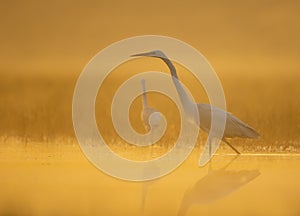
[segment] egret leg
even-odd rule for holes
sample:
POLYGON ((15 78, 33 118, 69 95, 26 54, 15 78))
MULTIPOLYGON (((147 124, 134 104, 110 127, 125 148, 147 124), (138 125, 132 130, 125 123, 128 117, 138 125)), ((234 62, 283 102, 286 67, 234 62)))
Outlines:
POLYGON ((212 143, 212 139, 210 138, 209 138, 209 158, 211 159, 212 143))
POLYGON ((234 147, 224 138, 223 137, 223 141, 234 150, 237 154, 242 154, 234 147))
POLYGON ((232 163, 241 155, 239 154, 235 155, 235 157, 230 161, 229 162, 229 163, 225 165, 225 166, 220 169, 220 170, 224 170, 232 163))
POLYGON ((208 172, 211 172, 213 168, 212 167, 212 158, 209 162, 208 172))

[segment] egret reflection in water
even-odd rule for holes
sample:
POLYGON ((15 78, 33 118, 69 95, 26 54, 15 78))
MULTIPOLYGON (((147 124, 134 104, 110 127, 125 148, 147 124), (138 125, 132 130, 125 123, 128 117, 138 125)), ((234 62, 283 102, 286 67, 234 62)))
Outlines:
POLYGON ((216 201, 227 196, 240 188, 244 186, 256 178, 260 175, 260 170, 227 170, 227 167, 238 157, 236 157, 222 168, 217 170, 209 170, 207 175, 198 180, 191 188, 187 189, 185 193, 179 209, 178 214, 180 216, 186 215, 191 206, 196 205, 203 205, 211 203, 216 201))
MULTIPOLYGON (((144 215, 145 211, 146 199, 148 194, 149 188, 154 183, 159 181, 159 179, 152 179, 154 180, 150 180, 142 182, 142 191, 141 202, 140 211, 141 215, 144 215)), ((145 169, 144 171, 144 175, 159 175, 161 170, 158 166, 154 166, 149 169, 145 169)))

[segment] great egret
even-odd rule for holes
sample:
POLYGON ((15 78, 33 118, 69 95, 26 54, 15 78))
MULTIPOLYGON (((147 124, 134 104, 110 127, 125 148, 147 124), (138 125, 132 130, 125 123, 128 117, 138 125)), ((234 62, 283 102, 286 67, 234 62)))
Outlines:
POLYGON ((161 121, 161 115, 155 108, 149 107, 147 98, 146 91, 145 81, 143 78, 141 81, 143 93, 142 96, 143 106, 142 117, 141 115, 142 121, 143 121, 147 131, 148 132, 150 131, 151 127, 155 127, 154 128, 160 125, 161 121))
POLYGON ((237 154, 241 154, 238 150, 230 144, 226 138, 240 137, 245 138, 259 138, 258 132, 254 129, 231 114, 219 108, 206 104, 200 103, 194 104, 186 93, 182 85, 178 81, 178 77, 175 66, 173 64, 162 51, 158 50, 154 50, 149 52, 136 54, 132 55, 132 57, 142 56, 159 58, 159 59, 163 60, 168 67, 172 76, 172 79, 177 91, 184 109, 185 113, 203 130, 209 134, 211 123, 211 116, 212 112, 217 116, 222 116, 226 115, 226 123, 223 135, 223 137, 214 137, 220 139, 233 149, 237 154), (195 108, 197 108, 201 124, 197 115, 195 115, 195 108))

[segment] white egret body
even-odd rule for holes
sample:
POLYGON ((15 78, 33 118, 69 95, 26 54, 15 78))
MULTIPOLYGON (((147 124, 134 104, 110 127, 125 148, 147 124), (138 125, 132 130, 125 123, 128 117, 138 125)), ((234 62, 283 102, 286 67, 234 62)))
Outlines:
POLYGON ((169 69, 172 76, 173 82, 175 86, 179 96, 185 112, 201 129, 208 133, 209 133, 211 126, 211 120, 212 112, 217 116, 224 116, 224 112, 226 115, 226 123, 223 135, 223 137, 215 137, 223 141, 233 149, 236 153, 240 154, 240 152, 229 143, 226 139, 227 138, 239 137, 244 138, 259 138, 259 134, 254 129, 231 114, 219 108, 206 104, 200 103, 194 104, 186 93, 182 85, 178 81, 178 77, 175 66, 173 64, 161 50, 156 50, 151 52, 136 54, 131 56, 144 56, 160 58, 162 60, 166 63, 169 69), (195 113, 197 109, 201 123, 195 113))

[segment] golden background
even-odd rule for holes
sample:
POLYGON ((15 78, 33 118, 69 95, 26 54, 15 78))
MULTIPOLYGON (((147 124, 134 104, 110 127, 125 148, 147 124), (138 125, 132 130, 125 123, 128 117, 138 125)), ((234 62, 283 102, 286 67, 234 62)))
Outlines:
POLYGON ((297 60, 299 56, 299 1, 184 1, 134 1, 55 1, 49 2, 41 1, 21 1, 1 2, 1 73, 15 72, 21 74, 31 73, 42 74, 48 73, 53 74, 78 75, 81 69, 93 55, 103 48, 116 41, 132 36, 150 34, 164 35, 177 38, 191 44, 206 56, 218 72, 223 74, 227 71, 233 71, 242 76, 246 73, 251 75, 268 74, 294 75, 299 68, 299 64, 297 60))
MULTIPOLYGON (((30 1, 24 2, 1 2, 0 16, 1 30, 0 40, 1 106, 2 119, 1 130, 3 136, 32 137, 50 139, 56 136, 74 137, 71 120, 71 99, 77 78, 88 61, 99 51, 115 41, 138 35, 151 34, 163 35, 177 38, 186 42, 198 49, 211 63, 222 82, 227 100, 228 110, 253 126, 269 141, 269 146, 274 141, 283 139, 283 141, 295 140, 299 141, 300 121, 298 96, 300 92, 299 81, 299 56, 300 44, 299 3, 295 1, 190 1, 90 1, 86 2, 74 1, 61 1, 48 2, 30 1)), ((138 68, 167 70, 163 64, 152 59, 147 61, 146 67, 138 68)), ((179 72, 180 78, 193 89, 193 78, 179 72)), ((192 91, 198 101, 206 101, 199 89, 192 91)), ((115 72, 115 79, 122 79, 119 74, 125 74, 121 72, 115 72)))
MULTIPOLYGON (((160 215, 220 215, 224 214, 237 215, 299 215, 299 193, 300 113, 299 109, 300 81, 300 21, 300 1, 237 0, 225 1, 105 1, 9 1, 0 3, 0 138, 0 215, 160 215), (196 151, 183 166, 170 175, 155 182, 143 183, 130 183, 109 177, 92 166, 83 155, 76 140, 72 125, 72 97, 77 79, 84 67, 95 54, 112 43, 128 37, 148 34, 174 37, 192 45, 206 57, 214 68, 222 83, 229 111, 258 130, 261 135, 261 140, 232 139, 232 143, 244 154, 231 164, 229 173, 220 168, 231 158, 224 153, 232 153, 223 143, 213 161, 217 172, 205 178, 208 167, 198 168, 197 162, 206 137, 205 133, 200 133, 196 151), (211 194, 227 194, 232 194, 218 201, 203 205, 211 194), (209 190, 211 183, 222 185, 228 192, 209 190), (245 173, 254 171, 261 175, 247 181, 245 173), (228 179, 238 184, 229 185, 223 182, 228 179), (253 182, 233 193, 248 181, 253 182)), ((161 155, 171 148, 175 139, 166 137, 149 154, 149 148, 137 149, 123 142, 116 136, 110 121, 109 103, 116 88, 127 78, 139 71, 150 70, 168 71, 165 65, 157 59, 135 59, 118 66, 107 79, 97 97, 96 112, 99 130, 105 134, 105 138, 112 149, 125 157, 144 160, 161 155)), ((180 79, 189 87, 197 102, 208 102, 204 90, 182 66, 176 65, 180 79)), ((149 96, 150 105, 155 107, 176 123, 178 119, 176 111, 171 102, 152 92, 149 96)), ((139 132, 145 132, 140 120, 141 98, 137 98, 130 115, 133 125, 139 132)), ((168 132, 178 132, 172 125, 168 132)))

